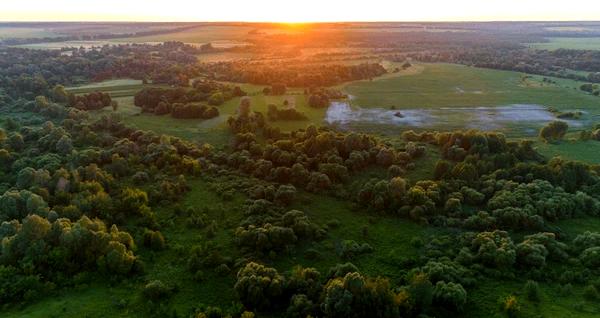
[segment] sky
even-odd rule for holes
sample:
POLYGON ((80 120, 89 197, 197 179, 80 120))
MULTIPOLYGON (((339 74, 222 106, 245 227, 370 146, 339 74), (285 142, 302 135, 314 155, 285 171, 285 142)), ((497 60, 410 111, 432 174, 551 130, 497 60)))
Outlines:
POLYGON ((410 1, 396 0, 213 0, 202 0, 0 0, 0 21, 191 21, 228 21, 317 22, 340 21, 515 21, 519 20, 534 21, 600 20, 600 0, 414 0, 410 1))

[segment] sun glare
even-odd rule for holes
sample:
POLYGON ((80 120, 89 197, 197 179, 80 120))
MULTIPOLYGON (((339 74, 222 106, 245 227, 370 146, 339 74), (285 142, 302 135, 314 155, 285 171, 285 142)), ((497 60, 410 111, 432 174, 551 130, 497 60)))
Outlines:
POLYGON ((333 0, 324 1, 310 0, 299 1, 283 0, 257 0, 253 1, 225 0, 207 2, 203 1, 175 0, 156 0, 152 1, 142 0, 91 0, 85 1, 85 5, 69 0, 44 1, 40 0, 0 0, 0 20, 9 21, 87 21, 91 20, 102 21, 230 21, 263 22, 277 22, 295 24, 314 22, 379 21, 486 21, 509 20, 592 20, 600 18, 600 9, 595 0, 573 0, 567 7, 560 1, 526 0, 498 0, 478 1, 466 0, 446 1, 438 0, 415 2, 397 2, 386 0, 372 0, 365 2, 333 0))

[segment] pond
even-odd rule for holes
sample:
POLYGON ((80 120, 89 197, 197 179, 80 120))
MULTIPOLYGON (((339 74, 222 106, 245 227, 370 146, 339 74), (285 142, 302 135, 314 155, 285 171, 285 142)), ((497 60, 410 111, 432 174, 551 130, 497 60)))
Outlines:
MULTIPOLYGON (((556 119, 555 115, 542 105, 526 104, 519 104, 491 107, 446 107, 421 109, 415 108, 405 109, 364 108, 351 106, 348 101, 333 101, 327 111, 325 121, 329 124, 338 126, 342 128, 352 128, 379 125, 385 127, 394 127, 449 130, 454 129, 503 130, 508 128, 518 130, 522 133, 529 134, 535 134, 540 127, 556 119)), ((580 127, 584 124, 584 120, 564 120, 572 127, 580 127)))

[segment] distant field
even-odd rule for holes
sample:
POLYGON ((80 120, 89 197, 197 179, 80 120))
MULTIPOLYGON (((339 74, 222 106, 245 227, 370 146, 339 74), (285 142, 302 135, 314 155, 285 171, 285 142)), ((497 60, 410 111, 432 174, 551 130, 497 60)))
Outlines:
MULTIPOLYGON (((220 116, 209 120, 199 119, 176 119, 169 115, 157 116, 153 114, 141 113, 141 109, 133 104, 133 96, 144 87, 140 81, 123 79, 121 80, 111 80, 88 85, 68 88, 70 92, 81 94, 96 91, 108 92, 119 104, 118 113, 122 115, 125 122, 139 129, 154 131, 158 133, 167 134, 201 143, 206 142, 217 146, 226 144, 230 137, 226 122, 229 116, 236 113, 241 98, 235 98, 219 106, 220 116)), ((266 96, 261 93, 264 86, 245 84, 232 84, 240 87, 249 94, 252 102, 252 109, 266 114, 268 105, 273 104, 281 106, 285 100, 307 115, 308 120, 294 121, 278 121, 269 123, 273 126, 278 127, 283 131, 289 131, 304 128, 310 124, 323 125, 326 109, 316 109, 308 106, 306 97, 301 89, 289 89, 287 95, 277 96, 266 96)), ((96 116, 112 113, 112 109, 106 108, 99 111, 91 112, 96 116)))
POLYGON ((568 49, 591 50, 600 50, 600 37, 584 38, 555 37, 551 38, 548 38, 549 42, 545 43, 533 43, 528 45, 531 47, 537 49, 555 50, 561 48, 568 49))
POLYGON ((0 27, 0 39, 11 38, 25 38, 48 37, 56 37, 60 35, 52 31, 41 28, 14 27, 0 27))
POLYGON ((523 80, 522 73, 507 71, 501 71, 450 64, 422 64, 415 67, 424 69, 410 76, 394 76, 394 74, 372 81, 362 81, 350 83, 344 87, 347 92, 355 97, 354 104, 363 107, 380 107, 387 108, 394 106, 399 108, 466 107, 493 106, 515 104, 536 104, 561 108, 597 109, 596 105, 600 105, 600 98, 583 93, 577 89, 582 84, 572 80, 554 79, 558 84, 546 84, 541 81, 542 77, 536 75, 523 80))
MULTIPOLYGON (((598 121, 600 111, 597 107, 600 103, 600 98, 585 94, 573 88, 579 86, 577 82, 568 80, 557 80, 557 84, 544 84, 539 77, 524 78, 518 73, 475 68, 446 64, 416 64, 408 70, 383 76, 372 81, 354 82, 342 87, 353 96, 352 105, 375 111, 377 107, 395 113, 389 108, 394 105, 397 110, 407 116, 403 121, 411 121, 410 112, 414 110, 418 119, 423 121, 422 128, 443 130, 464 128, 497 129, 512 137, 536 136, 540 127, 555 117, 543 107, 550 106, 565 110, 580 109, 587 111, 582 120, 570 122, 572 132, 598 121), (520 104, 537 104, 513 109, 500 105, 520 104), (521 122, 511 122, 506 116, 521 116, 521 122), (469 107, 489 106, 471 111, 469 107), (495 121, 496 116, 503 116, 503 121, 495 121), (538 117, 536 123, 528 114, 538 117)), ((229 116, 235 114, 240 98, 232 99, 219 107, 220 116, 211 120, 193 119, 185 120, 172 118, 168 115, 162 116, 141 113, 139 108, 133 105, 133 95, 143 87, 140 81, 128 80, 113 80, 68 89, 73 92, 82 93, 98 90, 109 92, 120 104, 118 112, 124 116, 125 121, 140 129, 151 130, 196 141, 224 145, 229 137, 226 121, 229 116)), ((285 131, 303 128, 311 124, 325 125, 332 115, 328 109, 316 109, 308 106, 306 98, 301 89, 290 89, 286 96, 264 96, 262 92, 263 86, 246 84, 232 84, 240 86, 250 94, 253 110, 265 113, 269 104, 282 105, 286 99, 310 119, 302 121, 277 121, 270 124, 285 131)), ((388 123, 379 120, 360 122, 349 127, 357 130, 395 136, 403 130, 420 128, 417 122, 417 127, 396 122, 388 123)), ((547 151, 547 155, 561 150, 557 147, 547 151)), ((594 155, 586 153, 587 148, 581 150, 585 157, 594 155)), ((100 114, 113 111, 108 109, 95 113, 100 114)), ((386 63, 387 68, 393 67, 394 63, 386 63)), ((334 126, 341 126, 335 122, 330 122, 334 126)))
POLYGON ((134 43, 174 41, 179 41, 187 43, 204 43, 222 40, 230 40, 241 41, 247 38, 249 32, 255 29, 255 28, 248 26, 200 26, 198 27, 179 32, 146 36, 140 37, 124 38, 112 40, 114 42, 130 42, 134 43))
POLYGON ((372 132, 395 133, 402 129, 417 128, 444 130, 467 128, 499 130, 516 137, 523 136, 535 136, 540 127, 556 117, 546 109, 550 106, 562 111, 581 110, 586 113, 581 119, 568 122, 574 131, 598 121, 600 113, 600 98, 581 92, 578 88, 582 83, 571 80, 553 78, 555 85, 542 81, 543 77, 523 74, 509 71, 502 71, 447 64, 416 64, 404 73, 386 75, 371 81, 361 81, 350 83, 341 87, 352 96, 351 109, 340 109, 338 113, 330 113, 329 121, 337 121, 343 124, 346 119, 351 122, 345 126, 354 129, 361 129, 372 132), (402 118, 394 117, 397 112, 402 118))

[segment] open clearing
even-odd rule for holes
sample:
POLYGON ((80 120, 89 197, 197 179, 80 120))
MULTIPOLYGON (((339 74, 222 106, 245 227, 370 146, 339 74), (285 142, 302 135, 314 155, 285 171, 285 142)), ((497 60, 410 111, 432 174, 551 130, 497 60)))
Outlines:
POLYGON ((17 27, 0 27, 0 39, 13 38, 24 38, 41 37, 39 38, 46 37, 55 37, 60 35, 52 31, 41 28, 17 27))
POLYGON ((479 107, 518 104, 534 104, 555 107, 559 109, 573 108, 588 109, 596 109, 600 102, 599 98, 583 93, 577 89, 582 84, 573 80, 556 79, 557 84, 547 84, 542 82, 543 77, 532 75, 526 77, 521 73, 509 71, 501 71, 450 64, 424 64, 424 71, 408 76, 393 76, 393 74, 379 80, 353 82, 343 87, 349 94, 355 97, 352 104, 367 108, 389 108, 393 106, 398 109, 409 108, 470 107, 479 107))
MULTIPOLYGON (((547 109, 551 106, 562 111, 583 111, 581 119, 568 121, 571 131, 587 128, 598 121, 600 114, 600 98, 584 93, 577 89, 580 83, 572 80, 556 79, 556 84, 548 84, 539 76, 526 76, 520 73, 476 68, 448 64, 417 64, 401 73, 391 73, 370 81, 353 82, 341 87, 352 96, 350 101, 334 102, 329 109, 317 109, 307 106, 307 98, 300 89, 290 88, 284 96, 266 96, 262 94, 263 85, 237 84, 248 93, 254 110, 266 113, 268 104, 282 105, 285 99, 307 115, 308 120, 294 121, 278 121, 270 124, 286 131, 304 128, 310 124, 327 125, 395 136, 405 129, 433 129, 446 130, 467 128, 502 131, 511 137, 536 136, 541 126, 556 118, 547 109)), ((144 87, 139 80, 113 80, 68 89, 74 93, 85 93, 95 90, 109 92, 119 103, 119 111, 127 122, 141 129, 152 130, 196 141, 211 142, 219 145, 225 143, 229 135, 226 122, 227 118, 236 112, 240 98, 235 98, 218 107, 221 115, 211 120, 191 119, 175 119, 169 116, 156 116, 152 114, 142 114, 139 108, 133 105, 133 95, 144 87)), ((562 155, 556 147, 544 153, 548 155, 562 155)), ((113 111, 106 109, 95 113, 100 114, 113 111)), ((583 152, 593 156, 584 146, 583 152)), ((385 67, 393 67, 392 62, 385 67)))
POLYGON ((527 44, 532 48, 539 49, 554 50, 563 48, 564 49, 592 50, 600 50, 600 37, 579 37, 575 38, 565 37, 552 37, 548 38, 549 42, 541 43, 535 43, 527 44))

